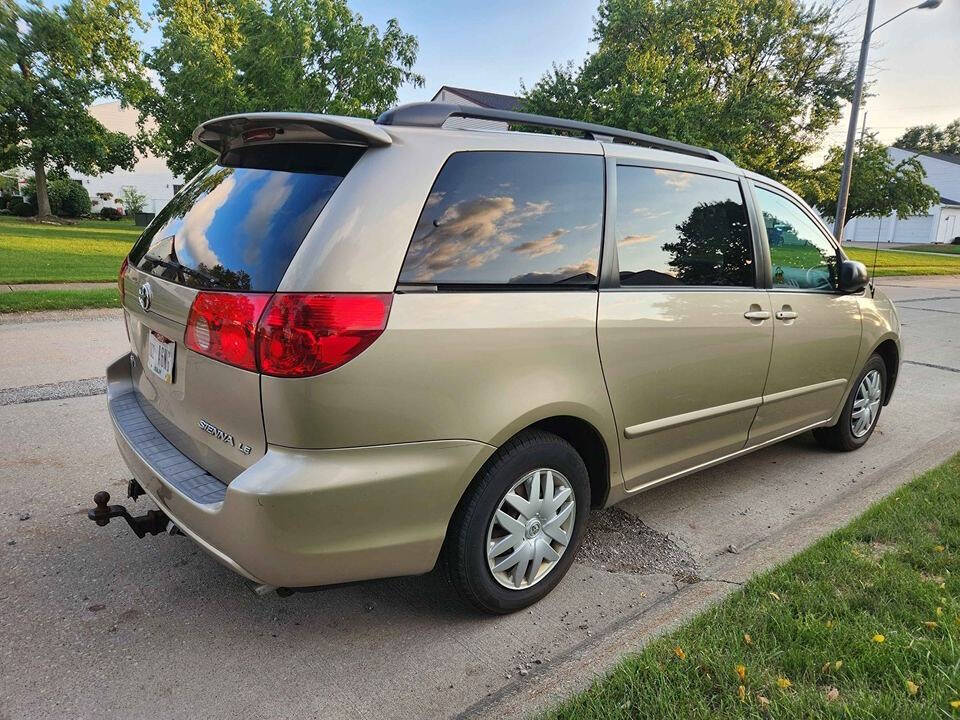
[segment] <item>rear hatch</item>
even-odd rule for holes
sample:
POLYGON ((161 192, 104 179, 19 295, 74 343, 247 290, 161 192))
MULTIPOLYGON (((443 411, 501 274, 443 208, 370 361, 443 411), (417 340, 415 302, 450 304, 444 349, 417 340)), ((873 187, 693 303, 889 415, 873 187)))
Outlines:
POLYGON ((122 279, 125 316, 132 352, 131 371, 137 399, 149 419, 178 450, 223 482, 228 482, 266 452, 258 372, 209 357, 186 346, 188 320, 198 295, 223 299, 230 293, 261 308, 275 291, 301 243, 325 205, 366 147, 360 142, 333 142, 314 126, 296 125, 286 116, 259 116, 254 120, 218 119, 218 133, 207 130, 204 144, 222 150, 218 161, 192 179, 148 226, 131 251, 122 279), (297 142, 278 142, 285 134, 297 142))

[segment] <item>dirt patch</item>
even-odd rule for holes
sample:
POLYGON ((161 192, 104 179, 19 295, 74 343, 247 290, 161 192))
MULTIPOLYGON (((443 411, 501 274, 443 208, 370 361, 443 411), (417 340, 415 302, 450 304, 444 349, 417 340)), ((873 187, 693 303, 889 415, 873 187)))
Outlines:
POLYGON ((647 526, 639 519, 619 507, 614 507, 591 514, 583 542, 575 561, 606 572, 637 574, 665 573, 685 582, 694 582, 698 580, 697 567, 693 557, 666 535, 647 526))

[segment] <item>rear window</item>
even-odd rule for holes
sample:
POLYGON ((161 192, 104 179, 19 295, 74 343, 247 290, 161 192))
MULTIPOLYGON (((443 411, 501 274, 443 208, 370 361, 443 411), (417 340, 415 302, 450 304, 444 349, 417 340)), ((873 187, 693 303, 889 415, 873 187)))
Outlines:
POLYGON ((560 285, 573 287, 596 285, 601 241, 604 183, 602 158, 598 156, 548 153, 478 151, 453 154, 443 167, 425 203, 400 274, 400 283, 451 286, 529 286, 560 285))
POLYGON ((143 271, 190 287, 253 291, 275 291, 288 266, 313 223, 342 180, 362 154, 363 148, 314 144, 274 144, 231 151, 195 178, 157 215, 138 240, 130 254, 130 262, 143 271))

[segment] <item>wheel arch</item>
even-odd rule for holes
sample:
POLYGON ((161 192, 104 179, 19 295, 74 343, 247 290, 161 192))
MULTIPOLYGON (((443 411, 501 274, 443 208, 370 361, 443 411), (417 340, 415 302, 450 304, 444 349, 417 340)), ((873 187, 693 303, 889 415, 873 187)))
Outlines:
POLYGON ((887 386, 885 392, 884 405, 889 404, 897 380, 900 364, 900 349, 897 343, 892 337, 888 337, 877 344, 868 357, 876 354, 880 356, 883 361, 886 368, 887 382, 887 386))

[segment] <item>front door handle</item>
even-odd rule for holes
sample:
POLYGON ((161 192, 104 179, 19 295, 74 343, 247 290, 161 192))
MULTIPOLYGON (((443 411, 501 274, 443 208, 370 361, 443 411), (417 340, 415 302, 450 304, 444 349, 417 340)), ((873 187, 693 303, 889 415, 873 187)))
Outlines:
POLYGON ((762 310, 750 310, 744 313, 744 317, 750 320, 756 321, 760 321, 765 320, 770 318, 770 312, 762 310))
POLYGON ((798 318, 798 313, 794 311, 790 310, 782 310, 776 312, 775 317, 779 320, 792 320, 798 318))

